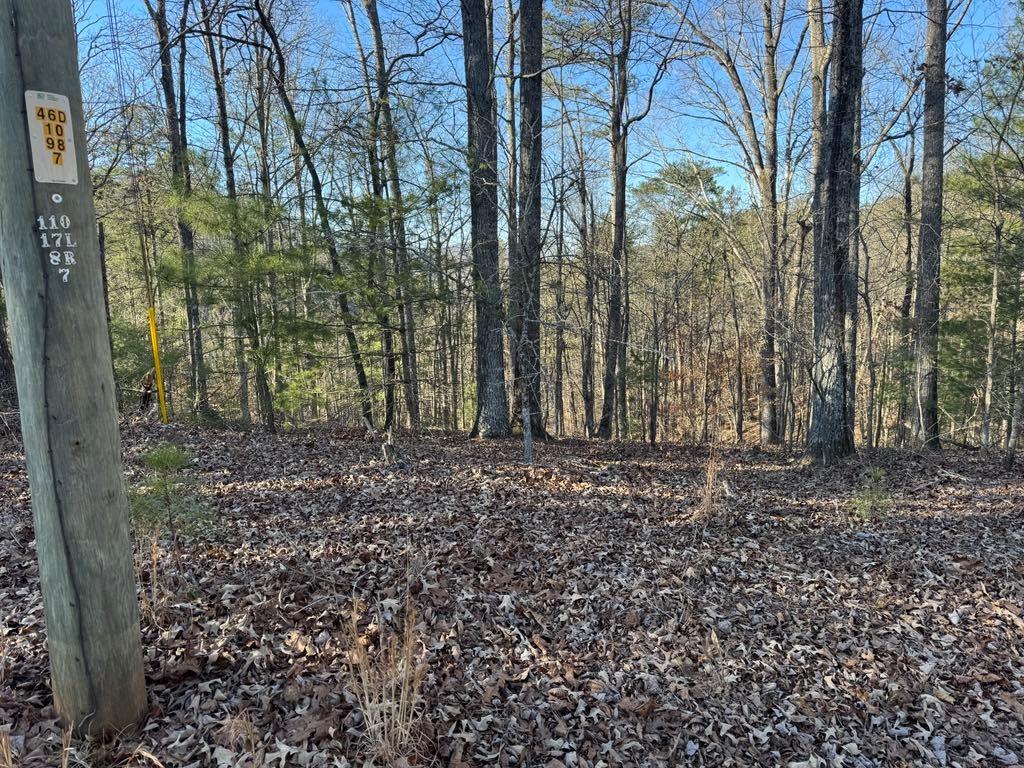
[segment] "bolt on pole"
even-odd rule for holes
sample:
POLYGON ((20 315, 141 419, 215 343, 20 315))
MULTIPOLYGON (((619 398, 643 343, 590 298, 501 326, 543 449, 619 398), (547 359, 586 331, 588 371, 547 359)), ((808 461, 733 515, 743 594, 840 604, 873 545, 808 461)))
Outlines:
POLYGON ((0 261, 10 325, 24 445, 30 485, 55 708, 79 733, 108 734, 135 727, 146 713, 137 593, 133 566, 94 208, 86 148, 74 18, 70 0, 0 0, 0 261))

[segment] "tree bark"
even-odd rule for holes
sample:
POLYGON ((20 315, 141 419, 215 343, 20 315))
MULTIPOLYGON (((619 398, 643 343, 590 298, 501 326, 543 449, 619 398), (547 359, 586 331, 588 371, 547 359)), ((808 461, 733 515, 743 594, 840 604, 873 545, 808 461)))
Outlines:
POLYGON ((588 218, 590 199, 588 190, 585 160, 581 141, 577 146, 579 166, 577 183, 580 203, 579 238, 580 255, 584 277, 584 295, 583 328, 581 334, 581 394, 583 402, 585 435, 589 438, 595 436, 596 429, 595 418, 595 350, 596 310, 596 276, 588 218))
POLYGON ((903 193, 904 285, 904 291, 900 307, 899 386, 899 399, 897 409, 897 429, 896 442, 899 447, 905 447, 909 437, 908 420, 912 420, 909 407, 911 384, 909 372, 913 357, 913 331, 911 323, 911 312, 913 305, 915 276, 913 218, 913 177, 916 151, 914 138, 915 132, 913 124, 910 133, 910 147, 905 161, 902 161, 904 174, 903 193))
POLYGON ((541 226, 542 108, 542 0, 521 0, 519 12, 520 24, 520 144, 519 163, 520 171, 518 208, 519 214, 519 231, 515 249, 517 257, 510 262, 510 325, 517 342, 517 360, 516 373, 518 384, 526 393, 524 402, 528 410, 532 436, 536 439, 546 438, 541 402, 540 315, 541 226))
POLYGON ((499 270, 497 184, 497 128, 495 118, 495 98, 490 38, 491 9, 485 0, 461 0, 464 57, 467 97, 469 184, 475 304, 475 331, 477 423, 473 431, 486 438, 505 436, 509 431, 509 407, 504 375, 504 352, 501 284, 499 270))
POLYGON ((813 207, 814 223, 814 315, 811 406, 807 448, 808 454, 817 463, 828 464, 853 452, 854 446, 847 415, 847 354, 845 342, 846 304, 850 247, 850 220, 855 168, 855 123, 862 78, 862 0, 838 0, 835 9, 828 118, 819 166, 815 169, 813 207))
POLYGON ((921 217, 918 254, 917 294, 915 311, 916 329, 915 364, 916 371, 915 404, 915 428, 918 441, 926 449, 939 450, 938 371, 940 274, 942 222, 946 71, 945 66, 948 10, 946 0, 927 0, 927 24, 921 189, 921 217))

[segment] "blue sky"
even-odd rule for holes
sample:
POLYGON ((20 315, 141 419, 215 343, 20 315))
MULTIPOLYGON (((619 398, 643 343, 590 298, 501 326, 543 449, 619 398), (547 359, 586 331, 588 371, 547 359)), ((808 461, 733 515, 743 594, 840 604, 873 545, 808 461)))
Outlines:
MULTIPOLYGON (((697 155, 716 157, 726 161, 736 159, 734 143, 714 124, 700 118, 701 104, 687 103, 688 88, 685 75, 678 70, 661 84, 650 116, 634 135, 630 153, 637 162, 633 175, 634 181, 655 170, 663 161, 697 155)), ((973 60, 983 57, 1000 44, 1001 33, 1011 21, 1014 10, 999 0, 973 0, 951 43, 949 54, 950 75, 969 81, 976 67, 973 60)), ((875 45, 909 69, 921 56, 924 0, 900 0, 897 4, 880 0, 867 0, 866 13, 875 45)), ((346 15, 339 0, 308 0, 306 18, 312 26, 308 47, 320 47, 325 41, 343 57, 351 57, 354 49, 346 15)), ((880 59, 876 51, 869 51, 865 81, 865 110, 884 112, 886 105, 898 98, 902 84, 892 77, 896 67, 880 59)), ((402 30, 404 15, 430 13, 436 2, 448 2, 447 15, 458 24, 458 3, 453 0, 432 0, 409 2, 402 0, 379 0, 382 18, 395 48, 408 46, 402 30)), ((152 57, 156 52, 139 47, 148 43, 143 0, 112 0, 118 12, 122 38, 131 42, 134 29, 142 41, 124 56, 152 57)), ((424 71, 437 80, 454 81, 461 80, 461 52, 456 41, 450 41, 432 54, 424 71)), ((85 16, 87 30, 105 26, 106 0, 91 0, 85 16)), ((725 182, 743 192, 747 185, 742 173, 723 163, 725 182)), ((883 188, 891 156, 879 151, 873 177, 883 188)), ((704 0, 698 3, 699 13, 711 13, 726 4, 704 0)), ((557 123, 558 115, 555 99, 547 100, 547 123, 557 123)), ((791 3, 788 13, 798 21, 804 3, 791 3)), ((456 89, 447 88, 448 96, 457 106, 461 98, 456 89)), ((959 105, 951 100, 951 118, 957 118, 959 105)), ((453 123, 459 120, 456 105, 449 112, 453 123)), ((135 80, 140 74, 137 66, 128 65, 135 80)), ((454 124, 450 132, 453 139, 462 133, 454 124)), ((599 158, 604 150, 597 140, 594 145, 599 158)), ((202 68, 204 61, 197 56, 194 65, 202 68)), ((337 75, 345 78, 356 75, 351 71, 337 75)), ((950 18, 961 17, 957 8, 950 18)), ((865 117, 865 126, 868 130, 871 120, 865 117)), ((884 113, 875 122, 884 123, 884 113)), ((645 72, 640 68, 638 75, 641 80, 645 72)), ((368 47, 368 34, 362 42, 368 47)), ((361 4, 356 0, 357 14, 361 4)))

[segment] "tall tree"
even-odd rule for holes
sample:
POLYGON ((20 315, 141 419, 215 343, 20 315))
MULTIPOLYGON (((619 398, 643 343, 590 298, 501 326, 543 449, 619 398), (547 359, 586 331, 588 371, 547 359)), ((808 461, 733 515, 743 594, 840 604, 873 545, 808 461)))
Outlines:
MULTIPOLYGON (((808 28, 791 28, 793 16, 787 13, 787 0, 740 0, 737 14, 705 14, 699 20, 686 16, 686 23, 702 56, 692 59, 695 87, 708 96, 698 114, 725 129, 736 146, 737 164, 744 172, 755 192, 754 199, 760 230, 762 263, 747 271, 756 274, 762 311, 758 362, 759 370, 760 431, 762 444, 779 443, 782 437, 778 376, 781 317, 781 283, 787 267, 783 262, 787 244, 792 166, 798 158, 797 142, 803 142, 792 132, 792 114, 787 118, 783 102, 799 78, 799 64, 808 28), (737 20, 743 33, 737 35, 737 20)), ((812 147, 820 146, 819 136, 824 126, 824 91, 827 49, 825 45, 820 0, 808 0, 808 18, 811 33, 812 147)))
MULTIPOLYGON (((332 273, 336 276, 342 275, 342 264, 319 171, 305 140, 303 125, 296 112, 292 98, 288 90, 287 61, 269 5, 265 6, 262 0, 254 0, 253 7, 257 14, 259 22, 269 41, 273 60, 268 66, 278 97, 285 112, 294 145, 310 178, 320 231, 327 250, 332 273)), ((347 291, 339 290, 337 296, 344 331, 360 393, 362 418, 368 427, 373 427, 373 412, 368 380, 358 339, 355 333, 353 312, 347 291)))
POLYGON ((915 396, 915 431, 918 441, 928 449, 939 450, 938 385, 939 308, 945 135, 946 53, 948 0, 927 0, 927 23, 921 186, 921 205, 915 314, 916 339, 915 352, 916 381, 915 396))
POLYGON ((528 415, 529 424, 524 423, 524 430, 529 429, 533 437, 542 437, 546 435, 540 397, 541 372, 540 303, 541 245, 542 85, 542 20, 543 0, 521 0, 519 9, 521 54, 520 59, 520 180, 518 194, 519 227, 518 238, 510 250, 510 289, 509 318, 516 344, 516 374, 525 411, 528 415))
MULTIPOLYGON (((654 7, 639 0, 611 0, 600 9, 609 28, 601 34, 595 61, 603 65, 608 87, 608 99, 603 103, 607 112, 610 153, 611 200, 610 204, 611 244, 609 258, 607 330, 605 338, 602 406, 595 436, 606 439, 611 437, 617 404, 625 404, 626 371, 627 295, 624 291, 624 266, 626 262, 626 207, 628 162, 628 142, 631 130, 650 113, 656 88, 667 72, 669 63, 677 52, 678 30, 670 37, 658 26, 654 7), (638 107, 631 108, 633 90, 641 80, 640 68, 648 80, 638 107)), ((620 426, 625 424, 625 413, 620 413, 620 426)))
POLYGON ((461 0, 467 105, 469 182, 474 295, 475 299, 476 399, 477 412, 474 433, 487 438, 507 435, 509 430, 507 389, 505 384, 502 303, 498 250, 497 157, 497 133, 491 29, 493 10, 487 0, 461 0))
POLYGON ((187 111, 185 101, 185 70, 188 21, 190 13, 191 0, 183 0, 179 24, 173 38, 170 29, 166 0, 144 0, 156 34, 159 64, 159 81, 164 103, 165 119, 171 166, 171 184, 178 210, 176 217, 178 239, 181 250, 190 369, 190 387, 194 410, 203 415, 210 410, 196 270, 194 231, 181 211, 182 201, 191 194, 192 183, 187 133, 187 111), (175 43, 178 47, 177 83, 172 55, 175 43))
POLYGON ((248 339, 252 348, 257 397, 262 425, 270 431, 275 431, 273 399, 262 349, 263 345, 255 305, 256 287, 248 277, 245 266, 247 245, 243 242, 241 214, 235 171, 235 149, 232 142, 229 118, 226 78, 228 68, 223 40, 222 27, 226 13, 224 7, 209 5, 206 0, 199 0, 205 42, 213 82, 217 112, 217 124, 229 212, 233 256, 240 275, 235 301, 236 342, 240 383, 240 400, 244 420, 248 421, 248 375, 249 367, 243 338, 248 339))
POLYGON ((832 51, 827 120, 818 166, 814 170, 814 313, 811 409, 807 451, 819 463, 829 463, 852 452, 854 448, 853 430, 848 415, 848 366, 846 340, 846 309, 851 246, 850 214, 856 189, 856 126, 862 79, 862 0, 839 0, 834 7, 832 51))
POLYGON ((403 195, 398 156, 398 138, 393 115, 390 80, 391 68, 387 62, 376 0, 362 0, 370 26, 373 41, 374 63, 377 91, 375 106, 380 115, 379 134, 382 145, 391 204, 389 208, 394 244, 395 269, 398 280, 396 291, 401 346, 403 390, 410 426, 418 430, 420 423, 420 405, 419 382, 417 378, 418 358, 416 339, 416 325, 411 294, 413 286, 406 227, 406 205, 403 195))

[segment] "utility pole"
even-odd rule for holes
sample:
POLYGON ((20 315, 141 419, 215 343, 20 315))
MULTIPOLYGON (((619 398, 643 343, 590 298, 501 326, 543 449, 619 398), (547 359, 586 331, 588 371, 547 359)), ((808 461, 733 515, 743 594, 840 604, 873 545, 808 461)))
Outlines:
POLYGON ((104 304, 100 258, 85 141, 74 19, 70 0, 0 0, 0 247, 0 259, 10 323, 24 444, 29 476, 55 706, 62 718, 80 734, 110 734, 139 724, 146 711, 139 619, 104 304))

